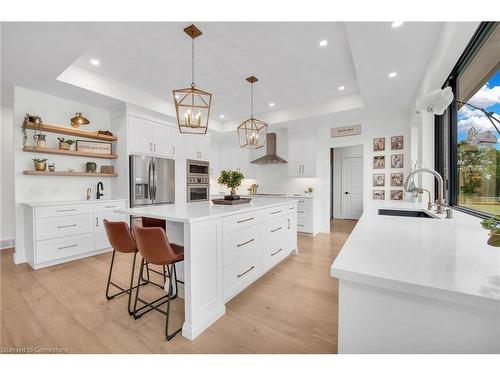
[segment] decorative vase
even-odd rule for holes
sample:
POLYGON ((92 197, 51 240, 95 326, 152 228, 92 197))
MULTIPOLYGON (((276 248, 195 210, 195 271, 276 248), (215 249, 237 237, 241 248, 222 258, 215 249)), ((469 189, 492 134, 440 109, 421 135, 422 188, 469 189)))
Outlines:
POLYGON ((55 170, 55 164, 53 163, 51 164, 50 165, 49 163, 48 168, 50 172, 54 172, 55 170))
POLYGON ((95 173, 97 168, 97 164, 94 162, 87 162, 86 165, 86 173, 95 173))
POLYGON ((70 145, 68 143, 64 142, 59 142, 59 149, 64 150, 70 150, 70 145))
POLYGON ((35 160, 34 164, 35 170, 38 171, 45 171, 47 167, 47 165, 45 161, 43 162, 36 162, 35 160))
POLYGON ((38 134, 34 136, 34 137, 36 141, 36 147, 41 148, 45 148, 46 146, 46 135, 44 134, 38 134))
POLYGON ((500 233, 491 233, 489 238, 487 242, 488 245, 496 247, 500 247, 500 233))

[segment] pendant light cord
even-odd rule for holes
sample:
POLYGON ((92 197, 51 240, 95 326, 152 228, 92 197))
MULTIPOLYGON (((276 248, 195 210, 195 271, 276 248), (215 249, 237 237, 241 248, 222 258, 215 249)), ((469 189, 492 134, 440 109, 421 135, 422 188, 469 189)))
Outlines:
POLYGON ((253 118, 253 113, 254 115, 253 108, 253 83, 251 83, 251 118, 253 118))
POLYGON ((192 38, 192 82, 191 86, 194 87, 195 87, 194 78, 194 68, 195 64, 194 59, 195 59, 194 46, 194 38, 192 38))

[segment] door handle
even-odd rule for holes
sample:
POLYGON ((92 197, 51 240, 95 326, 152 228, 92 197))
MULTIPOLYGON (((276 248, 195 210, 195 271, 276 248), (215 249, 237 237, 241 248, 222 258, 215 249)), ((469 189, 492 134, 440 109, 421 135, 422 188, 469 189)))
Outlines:
POLYGON ((153 199, 153 188, 152 169, 152 163, 153 163, 152 159, 150 159, 148 169, 148 182, 149 198, 152 199, 153 199))
POLYGON ((172 149, 173 151, 173 155, 175 155, 175 146, 173 146, 172 149))
POLYGON ((279 227, 270 231, 272 233, 276 232, 282 229, 282 227, 279 227))
POLYGON ((98 227, 98 217, 96 217, 96 227, 98 227))
POLYGON ((348 192, 344 192, 345 195, 351 194, 348 192))
POLYGON ((67 225, 57 226, 58 229, 64 228, 75 227, 78 225, 76 224, 69 224, 71 225, 67 225))

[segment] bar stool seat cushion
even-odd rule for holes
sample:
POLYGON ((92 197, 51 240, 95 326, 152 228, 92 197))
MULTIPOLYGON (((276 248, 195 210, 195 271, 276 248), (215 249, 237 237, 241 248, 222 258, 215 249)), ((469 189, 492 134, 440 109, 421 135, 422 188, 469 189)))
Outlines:
POLYGON ((137 247, 126 222, 111 222, 105 219, 103 220, 106 233, 109 241, 114 250, 123 253, 129 253, 138 252, 137 247))
POLYGON ((148 263, 156 265, 166 265, 178 262, 184 260, 184 250, 183 246, 172 244, 168 241, 166 234, 162 228, 156 227, 143 228, 137 227, 134 230, 137 246, 142 256, 148 263))

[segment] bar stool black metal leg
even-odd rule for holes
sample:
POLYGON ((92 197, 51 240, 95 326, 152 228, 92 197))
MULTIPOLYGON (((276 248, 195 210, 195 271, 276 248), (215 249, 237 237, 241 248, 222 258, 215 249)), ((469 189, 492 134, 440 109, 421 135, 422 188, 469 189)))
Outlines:
POLYGON ((107 284, 106 293, 106 297, 108 301, 116 296, 116 294, 111 296, 109 294, 109 290, 111 278, 115 255, 115 250, 113 250, 111 262, 109 271, 107 284))
MULTIPOLYGON (((131 304, 132 290, 134 289, 133 284, 133 283, 135 268, 137 253, 138 252, 134 252, 133 260, 132 264, 132 268, 130 282, 130 286, 128 296, 128 312, 130 316, 131 314, 132 316, 133 312, 131 309, 131 304)), ((139 286, 139 282, 137 287, 138 288, 139 286)))
MULTIPOLYGON (((170 306, 172 290, 172 285, 173 287, 172 281, 172 277, 169 277, 169 287, 167 295, 168 296, 167 307, 166 315, 165 334, 166 340, 169 341, 175 337, 177 333, 179 333, 182 329, 182 327, 178 329, 171 334, 168 333, 168 329, 170 313, 170 306)), ((171 275, 175 272, 175 268, 174 270, 169 271, 170 276, 171 275)))

